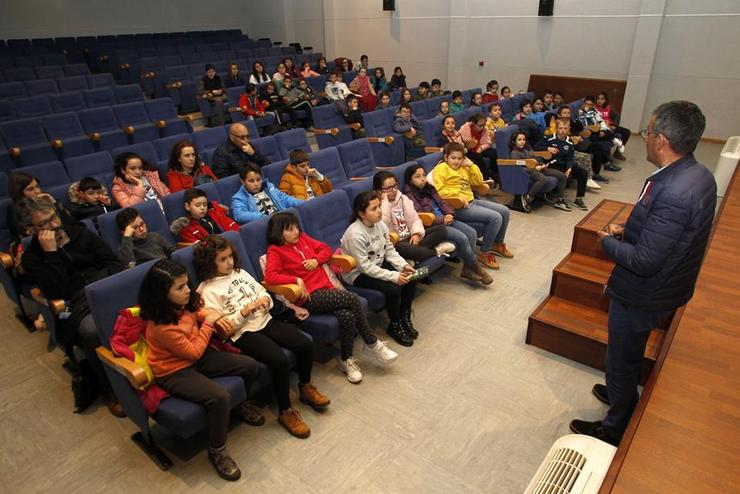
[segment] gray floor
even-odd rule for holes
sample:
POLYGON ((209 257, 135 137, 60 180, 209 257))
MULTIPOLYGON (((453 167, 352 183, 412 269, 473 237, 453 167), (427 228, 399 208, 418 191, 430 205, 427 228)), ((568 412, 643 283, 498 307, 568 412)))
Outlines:
MULTIPOLYGON (((315 381, 334 403, 322 416, 298 404, 313 433, 307 441, 293 438, 278 425, 271 411, 266 425, 258 429, 240 425, 230 433, 228 445, 244 473, 240 482, 227 484, 216 476, 203 452, 163 473, 128 439, 135 429, 129 420, 113 418, 102 405, 82 415, 73 414, 69 378, 61 366, 61 353, 46 353, 46 333, 28 334, 11 315, 12 310, 6 298, 0 299, 0 338, 6 342, 0 365, 0 492, 179 492, 183 491, 276 493, 283 492, 482 492, 513 493, 522 492, 553 441, 568 432, 567 425, 571 418, 599 419, 605 408, 589 394, 592 384, 602 378, 601 373, 523 344, 528 315, 548 292, 552 267, 569 251, 573 227, 586 213, 575 210, 569 214, 545 206, 529 215, 513 213, 507 241, 516 258, 502 261, 491 288, 474 288, 459 282, 451 267, 436 277, 434 285, 422 287, 415 306, 417 326, 423 334, 413 347, 397 349, 402 357, 389 369, 375 368, 359 355, 366 379, 359 385, 351 385, 332 362, 315 365, 315 381)), ((594 205, 603 197, 633 202, 652 166, 644 161, 645 150, 639 138, 633 137, 622 173, 606 173, 613 181, 599 193, 588 193, 587 204, 594 205)), ((702 145, 697 155, 711 167, 715 164, 721 145, 702 145)))

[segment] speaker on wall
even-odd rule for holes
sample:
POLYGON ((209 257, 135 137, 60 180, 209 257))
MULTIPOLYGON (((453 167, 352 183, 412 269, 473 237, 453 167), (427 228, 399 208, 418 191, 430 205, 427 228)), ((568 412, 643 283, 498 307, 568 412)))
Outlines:
POLYGON ((383 0, 383 10, 386 11, 395 11, 395 0, 383 0))
POLYGON ((539 7, 538 16, 552 16, 554 7, 554 0, 539 0, 539 7))

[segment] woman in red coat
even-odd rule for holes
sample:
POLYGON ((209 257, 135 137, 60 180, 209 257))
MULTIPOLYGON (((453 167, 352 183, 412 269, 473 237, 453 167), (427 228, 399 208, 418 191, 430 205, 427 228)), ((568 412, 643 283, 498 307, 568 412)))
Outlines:
POLYGON ((174 193, 178 191, 190 189, 195 186, 210 182, 217 181, 218 179, 211 169, 200 160, 196 149, 193 143, 187 140, 183 140, 176 144, 172 149, 169 161, 168 179, 170 192, 174 193))

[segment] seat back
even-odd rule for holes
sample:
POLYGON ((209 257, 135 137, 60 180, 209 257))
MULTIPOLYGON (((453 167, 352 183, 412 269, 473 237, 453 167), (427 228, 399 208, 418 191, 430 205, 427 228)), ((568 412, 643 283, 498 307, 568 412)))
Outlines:
POLYGON ((8 148, 15 147, 23 148, 25 146, 36 144, 48 144, 48 140, 38 120, 34 118, 29 118, 5 122, 0 125, 0 131, 8 148))
POLYGON ((36 74, 39 79, 54 79, 63 78, 65 75, 61 65, 45 65, 35 67, 36 74))
POLYGON ((275 162, 263 167, 262 168, 262 173, 264 178, 277 187, 278 187, 281 179, 290 160, 280 160, 282 161, 275 162))
POLYGON ((76 114, 69 111, 69 113, 58 113, 42 117, 41 121, 49 139, 61 139, 75 137, 85 136, 84 130, 76 114))
POLYGON ((245 224, 240 227, 238 234, 245 249, 247 257, 256 274, 255 279, 261 279, 264 277, 259 260, 260 256, 265 253, 268 247, 267 240, 267 227, 269 218, 265 217, 245 224))
POLYGON ((35 165, 25 166, 21 170, 38 179, 39 183, 44 190, 51 187, 68 184, 71 182, 61 161, 54 161, 35 165))
MULTIPOLYGON (((262 277, 255 268, 239 233, 230 231, 218 235, 228 240, 231 243, 239 258, 243 269, 253 277, 259 281, 262 277)), ((195 246, 191 246, 180 249, 173 253, 172 259, 181 264, 187 269, 189 278, 193 286, 197 286, 200 282, 197 276, 193 262, 193 251, 195 246)))
POLYGON ((63 70, 67 76, 86 76, 90 74, 89 66, 85 63, 78 63, 76 64, 68 64, 63 66, 63 70))
POLYGON ((0 99, 9 99, 21 98, 27 96, 26 88, 22 82, 5 82, 0 84, 0 99))
POLYGON ((21 67, 19 68, 13 68, 5 69, 4 73, 7 81, 23 81, 34 80, 36 79, 36 75, 33 68, 29 67, 21 67))
MULTIPOLYGON (((157 201, 147 201, 131 206, 137 210, 146 223, 149 232, 156 232, 160 234, 169 241, 174 243, 167 221, 157 201)), ((120 242, 122 234, 116 224, 116 217, 120 210, 116 210, 103 214, 98 217, 98 221, 101 237, 111 249, 115 252, 120 242)))
POLYGON ((16 99, 14 102, 15 111, 17 118, 29 118, 38 117, 52 113, 53 111, 48 99, 46 96, 34 96, 32 97, 16 99))
POLYGON ((145 124, 150 124, 149 116, 143 103, 141 102, 135 102, 133 103, 118 104, 113 106, 113 110, 119 123, 123 126, 133 125, 133 126, 145 124))
POLYGON ((121 130, 112 109, 109 107, 99 107, 80 111, 78 115, 83 126, 88 133, 95 132, 103 132, 121 130))
POLYGON ((167 97, 163 97, 152 100, 149 100, 145 102, 147 112, 151 121, 164 120, 172 120, 177 119, 177 113, 172 98, 167 97))
POLYGON ((10 101, 0 100, 0 121, 7 121, 14 120, 16 117, 14 108, 10 101))
POLYGON ((416 101, 410 103, 409 105, 412 111, 412 115, 418 120, 423 120, 429 118, 429 115, 426 104, 426 100, 422 100, 416 101))
POLYGON ((312 151, 304 130, 300 128, 298 128, 274 134, 277 145, 280 150, 282 155, 282 159, 289 159, 290 152, 297 149, 300 149, 308 153, 312 151))
POLYGON ((115 87, 115 81, 111 73, 101 73, 99 74, 87 75, 88 86, 91 88, 96 88, 107 87, 111 88, 115 87))
POLYGON ((442 151, 437 153, 431 153, 416 159, 416 162, 424 167, 425 172, 429 172, 436 166, 439 161, 443 159, 443 155, 442 151))
POLYGON ((88 89, 87 81, 84 76, 68 76, 66 77, 61 77, 57 79, 57 83, 60 91, 62 93, 73 91, 80 91, 88 89))
POLYGON ((274 137, 269 136, 267 137, 257 138, 250 141, 254 148, 271 162, 279 161, 284 159, 276 140, 274 137))
POLYGON ((54 112, 58 113, 63 112, 76 112, 87 108, 81 92, 79 91, 71 91, 59 94, 53 94, 49 96, 49 100, 54 112))
POLYGON ((373 175, 376 170, 376 166, 375 159, 367 139, 359 139, 339 145, 337 148, 347 177, 368 177, 373 175))
POLYGON ((158 139, 152 142, 156 150, 159 161, 164 160, 169 160, 170 154, 173 147, 178 143, 184 140, 191 141, 191 135, 189 134, 182 133, 158 139))
POLYGON ((341 190, 335 190, 304 203, 297 208, 305 231, 310 236, 325 243, 333 248, 337 248, 342 235, 349 225, 349 218, 351 214, 351 206, 346 193, 341 190))
POLYGON ((193 133, 192 135, 194 143, 201 152, 208 150, 213 150, 228 140, 228 136, 224 127, 216 127, 214 128, 207 128, 193 133))
POLYGON ((123 85, 115 86, 114 91, 115 97, 118 103, 123 103, 144 102, 144 96, 138 84, 129 84, 127 85, 123 85))
POLYGON ((82 93, 87 106, 87 107, 92 108, 102 107, 115 105, 116 103, 115 97, 111 88, 105 87, 101 87, 93 89, 85 90, 82 93))
POLYGON ((233 175, 221 179, 215 182, 219 197, 224 205, 230 206, 232 198, 242 185, 238 175, 233 175))
POLYGON ((445 117, 444 116, 440 116, 421 121, 423 133, 428 146, 436 146, 441 135, 442 129, 442 123, 445 117))
POLYGON ((497 155, 498 159, 508 159, 510 155, 509 144, 513 134, 520 129, 515 125, 511 125, 495 131, 495 140, 497 155))
POLYGON ((125 146, 114 148, 111 153, 114 159, 121 154, 128 152, 135 153, 151 165, 156 165, 159 160, 158 156, 153 144, 150 142, 143 142, 141 143, 133 144, 125 146))
POLYGON ((71 158, 65 160, 65 167, 69 176, 72 181, 77 181, 86 176, 91 176, 99 179, 99 177, 111 177, 114 172, 114 163, 110 154, 106 151, 101 151, 92 154, 71 158))
POLYGON ((317 169, 321 173, 327 177, 335 188, 344 186, 350 182, 346 173, 337 147, 329 147, 331 148, 322 149, 309 154, 310 166, 317 169))
POLYGON ((55 94, 59 92, 59 88, 55 79, 38 79, 40 80, 26 81, 24 82, 27 91, 29 95, 33 96, 51 94, 55 94))

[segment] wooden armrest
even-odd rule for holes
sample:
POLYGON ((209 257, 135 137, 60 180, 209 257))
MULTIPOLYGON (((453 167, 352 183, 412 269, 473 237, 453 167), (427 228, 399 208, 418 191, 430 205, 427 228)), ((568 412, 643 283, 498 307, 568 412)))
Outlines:
POLYGON ((194 245, 194 243, 188 242, 177 242, 176 244, 177 248, 181 248, 188 247, 192 245, 194 245))
POLYGON ((464 205, 463 199, 459 197, 451 197, 447 198, 443 198, 452 208, 457 209, 463 208, 463 203, 464 205))
POLYGON ((195 117, 191 114, 189 114, 184 117, 184 118, 187 122, 191 124, 195 121, 195 117))
POLYGON ((480 195, 487 195, 490 193, 491 189, 489 185, 484 183, 480 185, 471 187, 474 191, 480 195))
POLYGON ((390 233, 389 231, 389 237, 391 241, 391 243, 395 246, 400 240, 400 236, 395 231, 391 231, 390 233))
POLYGON ((353 129, 354 130, 358 130, 362 128, 362 126, 360 123, 356 122, 354 123, 349 124, 349 127, 353 129))
POLYGON ((102 61, 107 61, 109 57, 107 55, 103 55, 97 58, 99 59, 97 60, 102 61))
POLYGON ((159 120, 155 122, 155 124, 159 129, 166 127, 166 122, 163 120, 159 120))
POLYGON ((359 181, 367 179, 369 177, 350 177, 349 180, 352 181, 359 181))
POLYGON ((64 147, 62 139, 56 138, 51 141, 51 143, 53 148, 56 149, 60 149, 64 147))
POLYGON ((434 213, 424 212, 419 212, 418 215, 422 221, 423 225, 426 227, 428 227, 433 225, 436 218, 435 214, 434 213))
POLYGON ((177 81, 175 82, 174 82, 166 84, 166 88, 169 89, 180 89, 182 86, 182 82, 178 81, 177 81))
POLYGON ((601 126, 597 124, 596 124, 589 126, 586 128, 592 132, 600 132, 601 130, 601 126))
POLYGON ((130 68, 130 64, 126 63, 119 65, 119 69, 126 70, 130 68))
POLYGON ((336 254, 331 257, 329 263, 339 267, 342 272, 348 272, 352 270, 356 265, 356 261, 353 256, 348 255, 344 255, 336 254))
POLYGON ((317 135, 323 135, 332 134, 330 135, 335 136, 339 135, 340 129, 335 127, 336 128, 324 129, 318 129, 314 128, 314 134, 317 135))
POLYGON ((237 106, 233 106, 235 107, 229 107, 228 110, 230 112, 242 112, 244 111, 243 107, 237 106))
POLYGON ((390 166, 383 166, 377 165, 376 168, 376 170, 381 171, 387 171, 392 170, 396 167, 390 166))
POLYGON ((61 299, 54 299, 50 300, 45 297, 40 289, 36 287, 30 289, 31 297, 37 302, 43 305, 47 305, 51 309, 53 314, 56 316, 63 312, 66 307, 66 302, 61 299))
POLYGON ((300 299, 300 292, 299 288, 297 284, 275 285, 268 285, 263 283, 264 288, 268 291, 282 296, 290 302, 294 302, 300 299))
POLYGON ((537 161, 534 159, 526 159, 522 160, 516 159, 497 159, 497 166, 524 166, 528 168, 533 168, 537 165, 537 161))
POLYGON ((579 144, 582 140, 583 139, 579 136, 570 136, 570 138, 573 144, 579 144))
POLYGON ((382 143, 388 145, 392 144, 395 140, 393 136, 386 136, 384 137, 368 137, 368 142, 373 143, 382 143))
POLYGON ((5 252, 0 252, 0 263, 5 270, 8 270, 12 268, 13 264, 13 260, 11 255, 5 252))
POLYGON ((154 78, 155 76, 155 72, 151 71, 147 72, 142 73, 141 77, 147 79, 154 78))
POLYGON ((13 147, 9 149, 9 154, 14 158, 18 158, 21 154, 21 149, 18 147, 13 147))
POLYGON ((428 146, 426 147, 424 147, 424 152, 428 154, 433 153, 440 152, 444 149, 442 147, 438 147, 428 146))
POLYGON ((536 151, 532 153, 534 154, 534 155, 542 158, 548 160, 552 158, 552 153, 551 153, 548 151, 536 151))
POLYGON ((101 137, 100 133, 96 132, 91 132, 88 136, 92 141, 96 142, 100 141, 101 137))
POLYGON ((127 126, 123 128, 123 129, 126 134, 130 135, 134 134, 135 130, 136 129, 132 126, 127 126))
POLYGON ((591 133, 592 132, 588 130, 584 130, 580 132, 579 135, 581 138, 586 139, 590 137, 591 133))
POLYGON ((135 389, 141 389, 148 383, 148 379, 145 370, 140 366, 127 358, 115 356, 112 351, 102 346, 96 348, 96 352, 101 361, 120 374, 124 376, 135 389))

